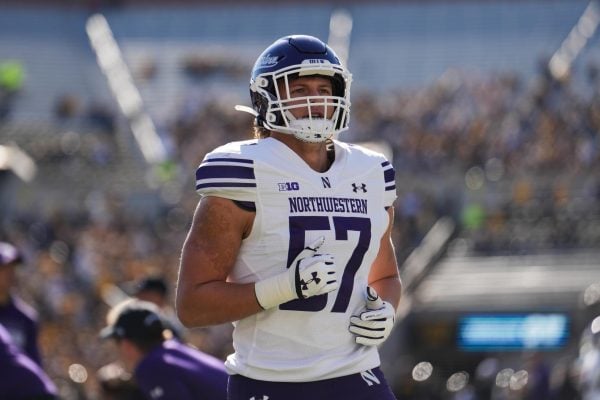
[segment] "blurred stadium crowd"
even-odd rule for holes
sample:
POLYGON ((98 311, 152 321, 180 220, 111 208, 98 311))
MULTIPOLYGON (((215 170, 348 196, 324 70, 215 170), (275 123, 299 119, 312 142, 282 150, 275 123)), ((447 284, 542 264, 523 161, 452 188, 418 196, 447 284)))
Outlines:
MULTIPOLYGON (((0 145, 16 144, 37 164, 38 177, 26 184, 9 170, 0 171, 0 197, 7 208, 0 216, 0 239, 14 243, 23 253, 24 263, 18 270, 20 295, 40 313, 40 344, 45 369, 58 385, 65 399, 101 399, 97 370, 114 361, 114 354, 97 337, 109 307, 125 295, 135 295, 130 286, 149 276, 160 276, 167 283, 169 296, 173 293, 181 245, 197 200, 193 188, 193 172, 207 151, 223 143, 250 138, 248 115, 235 112, 229 97, 196 101, 191 97, 178 106, 175 116, 160 124, 161 134, 170 151, 172 160, 150 169, 132 154, 133 142, 122 133, 128 131, 115 107, 101 103, 85 104, 75 95, 65 94, 54 99, 53 121, 22 122, 11 118, 11 106, 28 79, 19 75, 18 65, 4 63, 0 69, 0 145), (53 198, 53 207, 23 208, 20 204, 41 204, 30 197, 53 198)), ((467 253, 489 255, 600 248, 600 128, 599 65, 591 64, 577 73, 588 90, 581 92, 568 80, 554 80, 543 62, 533 79, 525 79, 515 71, 471 73, 459 69, 449 70, 436 81, 416 88, 397 89, 384 96, 364 90, 353 92, 352 128, 343 141, 384 142, 392 151, 398 189, 394 238, 401 264, 437 221, 447 215, 457 223, 455 238, 467 253)), ((567 354, 567 364, 547 365, 538 357, 524 357, 515 370, 530 368, 530 385, 498 384, 493 359, 480 364, 478 387, 462 385, 460 391, 441 385, 420 386, 416 381, 395 382, 400 399, 578 399, 577 353, 567 354)), ((202 350, 223 358, 230 352, 229 325, 184 332, 185 338, 202 350)), ((191 67, 195 74, 219 71, 218 62, 205 65, 195 59, 191 67)), ((244 65, 225 65, 222 74, 239 74, 244 65)), ((146 78, 153 79, 151 67, 146 78)))

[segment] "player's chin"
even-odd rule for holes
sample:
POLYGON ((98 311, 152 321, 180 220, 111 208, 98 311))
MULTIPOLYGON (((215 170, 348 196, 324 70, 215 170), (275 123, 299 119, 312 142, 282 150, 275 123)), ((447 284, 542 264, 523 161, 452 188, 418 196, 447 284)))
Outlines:
POLYGON ((317 116, 313 114, 314 115, 310 115, 302 116, 297 117, 297 120, 305 120, 310 121, 321 120, 326 119, 322 116, 317 116))

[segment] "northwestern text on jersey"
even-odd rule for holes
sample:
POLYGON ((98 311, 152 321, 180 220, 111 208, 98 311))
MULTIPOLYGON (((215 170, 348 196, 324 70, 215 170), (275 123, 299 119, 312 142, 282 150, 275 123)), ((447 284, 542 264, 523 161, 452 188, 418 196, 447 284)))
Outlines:
POLYGON ((367 200, 365 199, 326 197, 300 197, 292 197, 288 198, 290 209, 290 213, 323 212, 353 213, 356 214, 367 214, 367 200))

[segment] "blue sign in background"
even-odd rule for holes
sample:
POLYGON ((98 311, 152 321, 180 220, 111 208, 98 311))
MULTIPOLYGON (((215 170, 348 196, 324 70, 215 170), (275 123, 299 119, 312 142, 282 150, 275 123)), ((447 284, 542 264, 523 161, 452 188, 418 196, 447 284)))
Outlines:
POLYGON ((565 345, 569 337, 569 319, 566 315, 558 313, 548 314, 504 314, 472 315, 464 316, 459 320, 457 338, 459 348, 469 351, 513 350, 532 349, 556 349, 565 345))

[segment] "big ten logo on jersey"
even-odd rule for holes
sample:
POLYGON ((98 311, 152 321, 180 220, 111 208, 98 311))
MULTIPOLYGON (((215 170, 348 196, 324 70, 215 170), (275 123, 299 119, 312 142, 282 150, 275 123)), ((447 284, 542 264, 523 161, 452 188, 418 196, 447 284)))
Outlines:
POLYGON ((283 191, 296 191, 300 190, 299 183, 297 182, 285 182, 283 183, 278 183, 278 187, 280 192, 283 191))

